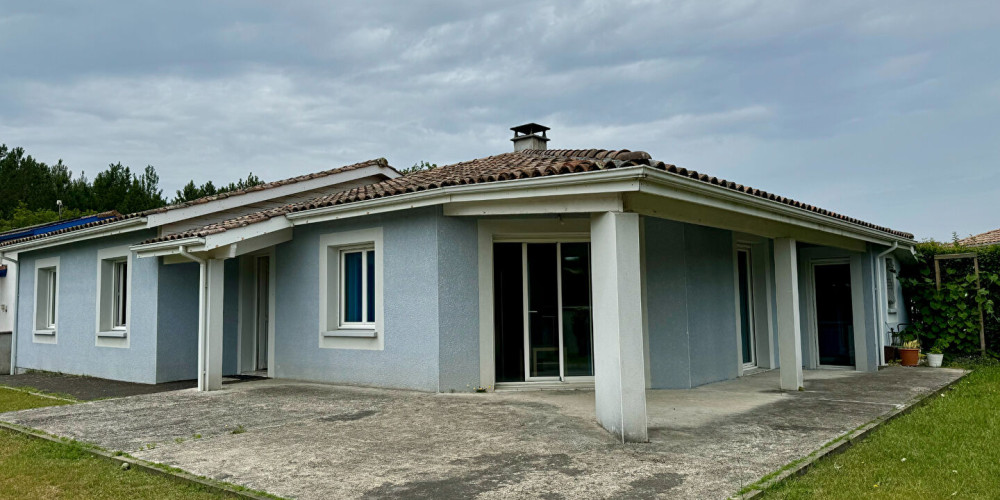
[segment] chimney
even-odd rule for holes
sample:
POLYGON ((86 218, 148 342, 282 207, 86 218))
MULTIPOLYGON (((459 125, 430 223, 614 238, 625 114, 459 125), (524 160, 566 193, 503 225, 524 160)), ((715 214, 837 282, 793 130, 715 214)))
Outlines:
POLYGON ((550 140, 546 136, 546 132, 550 128, 534 123, 529 123, 511 128, 515 135, 512 139, 515 152, 531 149, 534 150, 546 150, 546 143, 550 140))

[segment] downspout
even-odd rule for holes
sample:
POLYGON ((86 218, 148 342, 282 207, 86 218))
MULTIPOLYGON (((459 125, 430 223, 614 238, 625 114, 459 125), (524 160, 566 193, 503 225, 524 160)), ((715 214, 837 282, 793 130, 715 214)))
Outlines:
POLYGON ((207 387, 207 375, 205 367, 205 354, 206 320, 207 312, 206 295, 207 277, 206 260, 195 256, 187 252, 186 246, 182 245, 178 247, 178 254, 192 261, 199 263, 199 311, 198 334, 198 391, 204 391, 207 387))
MULTIPOLYGON (((14 297, 12 319, 11 336, 10 375, 16 375, 17 336, 18 326, 17 321, 20 286, 19 288, 20 270, 18 264, 18 260, 10 258, 0 251, 0 265, 5 260, 13 263, 17 267, 15 275, 14 289, 14 297)), ((8 272, 8 277, 11 275, 8 272)))

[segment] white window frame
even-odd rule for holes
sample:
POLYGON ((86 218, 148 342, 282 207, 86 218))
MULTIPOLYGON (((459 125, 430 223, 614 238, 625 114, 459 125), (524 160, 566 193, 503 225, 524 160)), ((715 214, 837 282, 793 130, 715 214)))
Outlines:
MULTIPOLYGON (((319 348, 329 348, 382 350, 384 346, 383 312, 384 308, 382 227, 321 235, 319 247, 319 348), (375 270, 374 274, 375 288, 374 322, 343 322, 344 314, 343 257, 346 253, 369 250, 374 251, 375 270)), ((363 319, 367 320, 367 259, 362 257, 363 281, 363 319)))
POLYGON ((97 251, 97 284, 95 306, 95 314, 96 346, 127 348, 131 321, 132 297, 133 286, 132 281, 134 262, 128 246, 111 247, 97 251), (125 302, 125 325, 117 324, 119 313, 116 292, 121 283, 116 275, 117 265, 124 262, 126 266, 126 272, 123 278, 126 289, 124 298, 125 302))
POLYGON ((33 325, 34 341, 44 343, 55 343, 58 329, 60 285, 61 276, 58 256, 53 258, 39 259, 35 262, 34 305, 33 325))
POLYGON ((338 294, 339 310, 338 329, 375 329, 375 321, 367 321, 368 315, 368 261, 367 256, 368 252, 375 253, 374 243, 364 245, 339 248, 338 294), (345 292, 346 286, 345 261, 347 254, 361 253, 361 309, 362 321, 352 322, 346 320, 347 310, 347 296, 345 292))

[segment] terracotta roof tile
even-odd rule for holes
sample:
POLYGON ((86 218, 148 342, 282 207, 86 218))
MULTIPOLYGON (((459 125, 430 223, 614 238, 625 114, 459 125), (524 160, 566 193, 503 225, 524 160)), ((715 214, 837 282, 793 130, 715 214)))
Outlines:
POLYGON ((450 186, 486 183, 644 165, 673 174, 761 198, 770 200, 903 238, 912 239, 912 234, 876 225, 756 189, 669 164, 653 160, 648 153, 641 151, 588 149, 584 150, 529 150, 507 153, 412 173, 405 176, 323 196, 314 199, 232 219, 200 228, 149 240, 145 243, 166 241, 192 237, 201 237, 291 213, 450 186))
POLYGON ((394 170, 383 157, 367 161, 318 172, 266 183, 241 190, 233 191, 204 197, 177 204, 170 205, 150 210, 122 215, 112 211, 99 215, 112 214, 114 217, 82 225, 66 228, 48 233, 3 242, 0 247, 7 246, 28 241, 102 225, 110 224, 124 220, 147 216, 153 214, 163 213, 168 211, 207 203, 217 200, 225 199, 253 192, 257 192, 277 187, 328 176, 333 174, 346 172, 369 166, 378 166, 394 170))
POLYGON ((996 245, 1000 244, 1000 229, 997 229, 976 235, 958 241, 958 243, 963 246, 979 246, 996 245))

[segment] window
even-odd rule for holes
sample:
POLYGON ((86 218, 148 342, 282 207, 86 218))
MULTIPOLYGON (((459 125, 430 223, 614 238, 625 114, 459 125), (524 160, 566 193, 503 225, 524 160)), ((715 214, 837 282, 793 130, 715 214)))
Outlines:
POLYGON ((130 251, 127 246, 101 249, 98 251, 96 313, 97 345, 109 347, 127 347, 126 338, 128 334, 130 311, 131 268, 130 251))
POLYGON ((319 348, 333 348, 379 350, 384 349, 382 275, 382 228, 372 228, 360 230, 320 235, 319 260, 319 348))
POLYGON ((114 329, 123 329, 126 327, 127 283, 126 279, 127 275, 127 260, 121 260, 113 263, 113 286, 112 295, 113 297, 111 314, 112 316, 112 325, 114 329))
POLYGON ((55 268, 42 269, 41 276, 44 281, 43 286, 45 291, 44 295, 44 320, 41 328, 54 330, 56 325, 57 276, 57 272, 55 268))
POLYGON ((373 327, 375 322, 375 254, 374 247, 358 249, 341 250, 340 255, 341 268, 340 275, 340 318, 339 325, 344 326, 352 326, 373 327))
MULTIPOLYGON (((58 258, 36 260, 34 335, 54 336, 57 328, 58 318, 59 276, 58 258)), ((55 342, 52 338, 44 342, 55 342)))

